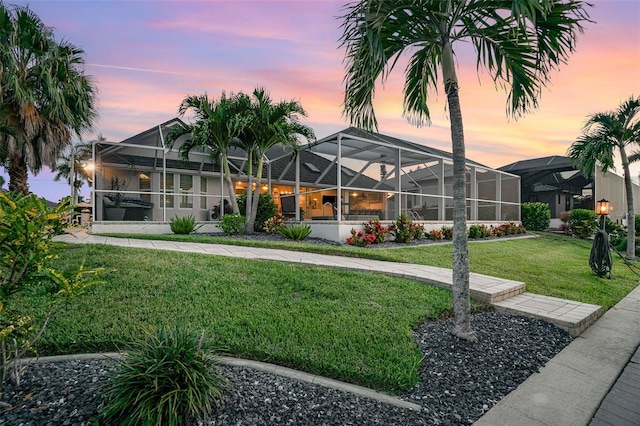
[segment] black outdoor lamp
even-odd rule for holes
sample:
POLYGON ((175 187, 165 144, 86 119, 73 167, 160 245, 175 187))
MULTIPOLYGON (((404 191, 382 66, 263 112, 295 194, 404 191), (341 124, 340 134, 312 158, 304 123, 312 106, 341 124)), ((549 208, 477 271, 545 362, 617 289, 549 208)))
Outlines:
POLYGON ((606 221, 606 217, 610 211, 610 202, 604 198, 596 202, 596 212, 600 217, 600 228, 595 235, 589 261, 591 267, 598 277, 602 277, 607 276, 610 280, 611 276, 612 262, 609 246, 608 236, 605 229, 606 221))
POLYGON ((599 216, 603 217, 607 215, 608 215, 610 209, 610 205, 609 201, 604 198, 596 202, 596 211, 599 216))

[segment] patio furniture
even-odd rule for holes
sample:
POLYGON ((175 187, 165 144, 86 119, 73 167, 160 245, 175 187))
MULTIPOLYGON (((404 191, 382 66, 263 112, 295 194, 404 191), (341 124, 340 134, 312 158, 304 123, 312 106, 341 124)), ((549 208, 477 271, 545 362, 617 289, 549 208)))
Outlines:
POLYGON ((281 213, 284 218, 295 219, 296 213, 295 196, 291 195, 287 196, 280 196, 281 208, 281 213))

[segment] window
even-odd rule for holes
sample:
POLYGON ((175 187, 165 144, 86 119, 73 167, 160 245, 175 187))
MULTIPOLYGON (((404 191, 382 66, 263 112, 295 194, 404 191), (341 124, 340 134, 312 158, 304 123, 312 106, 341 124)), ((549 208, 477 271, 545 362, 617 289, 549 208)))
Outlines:
POLYGON ((151 181, 150 176, 144 173, 139 173, 139 182, 140 198, 144 201, 151 202, 151 193, 150 195, 151 187, 151 181))
POLYGON ((193 191, 193 176, 181 174, 179 177, 180 203, 180 208, 193 208, 193 196, 191 195, 193 191))
POLYGON ((207 209, 207 196, 206 198, 207 190, 207 178, 202 176, 200 178, 200 195, 201 193, 200 202, 200 208, 203 209, 207 209))
MULTIPOLYGON (((161 207, 165 207, 174 208, 174 198, 173 194, 174 188, 174 177, 172 173, 166 173, 166 191, 167 195, 166 195, 164 200, 161 200, 161 207)), ((165 176, 161 175, 161 191, 165 191, 165 184, 164 177, 165 176)))

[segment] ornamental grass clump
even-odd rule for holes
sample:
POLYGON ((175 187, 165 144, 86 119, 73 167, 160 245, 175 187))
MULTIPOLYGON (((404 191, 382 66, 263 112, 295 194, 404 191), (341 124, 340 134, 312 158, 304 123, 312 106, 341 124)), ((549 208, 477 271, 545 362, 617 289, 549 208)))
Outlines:
POLYGON ((171 231, 175 234, 182 234, 187 235, 199 229, 203 224, 196 225, 195 219, 193 215, 190 215, 186 217, 177 217, 171 218, 170 223, 170 227, 171 231))
POLYGON ((278 230, 279 234, 286 238, 298 241, 306 239, 312 231, 309 225, 300 224, 302 225, 281 226, 278 230))
POLYGON ((214 404, 222 400, 222 391, 227 381, 218 373, 215 352, 204 339, 204 330, 201 334, 193 333, 178 322, 172 327, 162 327, 155 333, 149 334, 145 340, 133 343, 120 363, 120 367, 110 378, 103 390, 107 401, 100 415, 108 422, 120 425, 183 425, 192 424, 196 421, 204 421, 213 410, 214 404))

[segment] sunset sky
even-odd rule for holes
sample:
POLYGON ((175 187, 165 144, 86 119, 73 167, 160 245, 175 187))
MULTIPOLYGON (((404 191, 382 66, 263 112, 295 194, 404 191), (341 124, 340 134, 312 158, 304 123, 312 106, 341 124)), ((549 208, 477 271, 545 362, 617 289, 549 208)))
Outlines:
MULTIPOLYGON (((222 91, 250 93, 256 86, 264 86, 274 99, 298 99, 309 114, 304 123, 313 127, 319 139, 350 125, 342 116, 344 51, 339 46, 344 0, 235 1, 56 1, 4 2, 29 6, 46 24, 55 28, 57 37, 66 39, 86 51, 86 73, 93 77, 99 91, 99 118, 94 133, 84 136, 88 141, 100 133, 110 141, 120 141, 176 116, 179 103, 188 94, 207 94, 217 98, 222 91)), ((486 73, 477 75, 474 56, 460 46, 457 57, 462 109, 468 158, 491 167, 499 167, 518 160, 551 155, 563 155, 580 132, 588 114, 614 109, 632 95, 640 95, 640 0, 595 0, 589 14, 596 23, 586 25, 584 34, 579 37, 575 54, 552 77, 552 81, 539 100, 539 109, 516 121, 506 117, 506 93, 495 87, 486 73)), ((401 116, 404 67, 398 65, 386 85, 378 87, 375 107, 380 132, 451 152, 449 126, 443 90, 431 94, 432 126, 417 129, 408 124, 401 116)), ((52 174, 44 172, 30 179, 31 191, 55 201, 70 192, 66 183, 52 183, 52 174)), ((89 191, 84 187, 82 194, 88 197, 89 191)))

